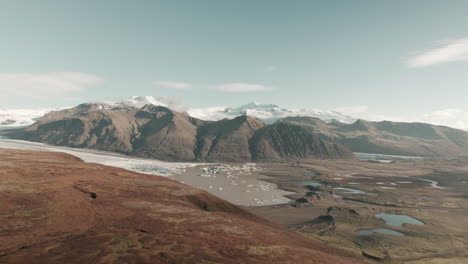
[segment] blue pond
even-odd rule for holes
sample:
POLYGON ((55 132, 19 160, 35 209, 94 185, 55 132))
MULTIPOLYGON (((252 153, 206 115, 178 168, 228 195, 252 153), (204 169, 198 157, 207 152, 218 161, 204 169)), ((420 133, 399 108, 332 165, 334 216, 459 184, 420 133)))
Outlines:
POLYGON ((408 224, 423 225, 424 223, 416 219, 406 215, 391 214, 383 213, 378 213, 380 214, 375 214, 375 217, 382 219, 386 222, 386 224, 393 226, 401 226, 406 223, 408 224))

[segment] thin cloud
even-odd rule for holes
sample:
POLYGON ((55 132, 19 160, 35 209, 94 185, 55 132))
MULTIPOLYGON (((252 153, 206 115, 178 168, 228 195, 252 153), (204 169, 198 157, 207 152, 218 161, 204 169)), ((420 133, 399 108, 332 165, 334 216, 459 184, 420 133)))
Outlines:
POLYGON ((392 116, 384 115, 377 113, 369 111, 369 107, 365 106, 352 106, 350 107, 345 107, 334 109, 337 111, 350 116, 354 118, 359 118, 371 121, 383 121, 385 120, 397 122, 419 122, 456 128, 468 131, 468 112, 463 110, 459 108, 450 108, 433 111, 421 115, 413 116, 392 116))
POLYGON ((351 117, 358 119, 362 119, 372 121, 380 121, 389 120, 397 122, 412 122, 412 120, 406 117, 396 116, 391 116, 383 114, 378 113, 373 111, 370 111, 370 107, 366 105, 359 105, 355 106, 347 106, 334 109, 334 110, 351 117))
POLYGON ((278 67, 275 65, 270 65, 263 69, 264 72, 273 72, 278 70, 278 67))
POLYGON ((335 109, 336 111, 350 115, 355 115, 360 114, 367 113, 369 109, 369 107, 365 105, 358 105, 360 106, 355 106, 343 107, 335 109))
POLYGON ((54 73, 31 73, 9 74, 0 74, 0 92, 3 98, 13 97, 36 98, 41 98, 68 93, 81 91, 87 86, 96 85, 102 83, 103 79, 95 75, 79 72, 56 72, 54 73))
POLYGON ((409 57, 407 61, 407 66, 410 68, 415 68, 426 67, 438 64, 448 63, 460 61, 468 61, 468 38, 464 38, 445 42, 442 46, 431 49, 414 56, 409 57))
POLYGON ((165 81, 156 81, 158 82, 154 82, 153 85, 159 86, 161 87, 174 89, 179 90, 187 90, 192 88, 193 86, 192 84, 184 82, 165 81))
POLYGON ((268 91, 272 91, 273 89, 272 87, 258 84, 242 83, 225 83, 227 84, 222 84, 215 87, 215 90, 219 91, 232 93, 239 92, 255 92, 268 91))
POLYGON ((429 123, 457 128, 465 130, 468 130, 468 112, 462 110, 457 108, 447 108, 449 109, 444 109, 431 112, 423 115, 422 121, 429 123))
POLYGON ((270 91, 274 89, 270 86, 267 86, 259 84, 245 83, 226 83, 214 85, 212 84, 207 85, 199 84, 195 84, 184 82, 162 81, 157 81, 152 84, 160 87, 169 88, 179 90, 198 90, 217 91, 230 93, 245 92, 255 92, 270 91))
POLYGON ((189 107, 188 106, 183 100, 181 97, 171 96, 167 97, 165 97, 157 99, 160 101, 169 107, 169 108, 179 112, 184 112, 188 111, 189 107))

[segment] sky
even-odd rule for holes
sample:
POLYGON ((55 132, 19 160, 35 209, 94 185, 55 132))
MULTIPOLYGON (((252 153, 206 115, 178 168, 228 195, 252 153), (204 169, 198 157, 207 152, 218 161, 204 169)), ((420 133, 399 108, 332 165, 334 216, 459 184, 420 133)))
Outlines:
POLYGON ((82 102, 119 99, 137 95, 149 95, 157 97, 177 97, 190 107, 227 106, 239 106, 252 101, 275 104, 289 108, 313 108, 342 111, 346 114, 373 120, 419 121, 445 124, 468 129, 468 27, 468 2, 451 0, 376 1, 370 0, 339 1, 213 0, 124 1, 120 0, 81 1, 63 0, 0 0, 0 109, 74 106, 82 102))

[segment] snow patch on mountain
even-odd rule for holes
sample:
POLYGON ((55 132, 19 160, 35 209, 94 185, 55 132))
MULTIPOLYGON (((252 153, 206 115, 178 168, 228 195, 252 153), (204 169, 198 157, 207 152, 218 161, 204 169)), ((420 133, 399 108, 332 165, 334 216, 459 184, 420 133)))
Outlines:
POLYGON ((255 101, 239 107, 229 107, 223 106, 199 108, 190 108, 186 107, 176 98, 157 98, 149 96, 134 96, 126 100, 103 102, 108 104, 112 107, 133 107, 140 108, 148 104, 152 104, 158 106, 163 106, 181 112, 185 112, 191 116, 202 120, 215 121, 223 119, 231 119, 241 115, 248 115, 256 118, 266 123, 273 123, 279 119, 291 116, 309 116, 316 117, 325 121, 326 122, 332 122, 336 120, 345 123, 351 123, 357 120, 355 118, 345 115, 337 111, 333 111, 313 109, 286 109, 273 104, 262 104, 255 101))
POLYGON ((156 98, 149 96, 133 96, 130 98, 119 101, 113 101, 105 102, 103 103, 107 103, 112 106, 119 107, 131 107, 140 108, 146 105, 151 105, 169 107, 169 106, 165 101, 164 103, 164 98, 156 98))
MULTIPOLYGON (((72 107, 65 107, 63 108, 55 108, 33 109, 0 109, 0 129, 5 128, 25 127, 31 125, 49 112, 66 109, 72 107)), ((149 104, 158 105, 171 108, 171 107, 176 105, 176 100, 155 98, 150 96, 134 96, 127 99, 115 101, 103 101, 86 103, 94 105, 98 109, 111 109, 117 107, 131 107, 140 108, 149 104)))
POLYGON ((230 119, 240 115, 247 115, 255 117, 266 123, 273 123, 279 119, 291 116, 310 116, 319 118, 327 122, 339 121, 345 123, 351 123, 357 120, 356 119, 336 111, 313 109, 312 108, 306 109, 286 109, 273 104, 263 104, 252 102, 240 107, 233 108, 229 107, 192 108, 187 111, 189 115, 200 119, 213 121, 226 118, 230 119))
MULTIPOLYGON (((185 112, 191 116, 199 119, 213 121, 224 119, 231 119, 241 115, 248 115, 257 118, 266 123, 272 123, 282 118, 290 116, 310 116, 319 118, 327 122, 332 122, 335 120, 346 123, 353 123, 356 119, 336 111, 332 111, 313 109, 286 109, 273 104, 263 104, 254 102, 238 107, 229 107, 223 106, 199 108, 187 108, 178 98, 157 98, 150 96, 134 96, 124 100, 93 102, 89 103, 100 109, 111 109, 117 107, 131 107, 140 108, 149 104, 167 107, 176 111, 185 112)), ((50 111, 65 109, 67 108, 48 108, 44 109, 22 109, 4 110, 0 109, 0 128, 27 126, 32 124, 50 111)))
POLYGON ((20 127, 27 126, 32 124, 43 116, 50 111, 61 110, 57 108, 46 108, 44 109, 0 109, 0 128, 7 128, 20 127))

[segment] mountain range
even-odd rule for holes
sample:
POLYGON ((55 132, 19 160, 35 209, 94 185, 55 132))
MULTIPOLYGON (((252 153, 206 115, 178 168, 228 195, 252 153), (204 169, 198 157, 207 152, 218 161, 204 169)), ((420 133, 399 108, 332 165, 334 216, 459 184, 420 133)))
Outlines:
POLYGON ((468 156, 468 132, 463 130, 423 123, 411 123, 384 121, 380 122, 373 122, 362 120, 358 120, 351 124, 347 124, 339 122, 327 123, 317 118, 311 117, 288 117, 278 121, 278 123, 283 123, 297 125, 318 136, 326 141, 333 142, 343 145, 355 152, 373 153, 393 155, 433 157, 457 157, 468 156))
POLYGON ((233 118, 240 115, 248 115, 256 118, 267 124, 273 123, 280 119, 291 116, 310 116, 322 119, 326 122, 340 121, 346 123, 353 123, 356 119, 336 111, 328 110, 310 109, 291 109, 283 108, 273 104, 264 104, 252 102, 242 106, 233 108, 229 107, 196 108, 187 109, 187 113, 191 116, 206 120, 211 120, 213 121, 228 118, 233 118))
POLYGON ((385 121, 375 122, 351 119, 333 112, 335 119, 321 111, 321 116, 327 116, 326 120, 277 107, 273 105, 250 104, 237 108, 210 109, 203 112, 183 108, 171 101, 158 100, 152 97, 133 97, 127 100, 98 103, 86 103, 75 107, 49 112, 35 123, 19 132, 10 133, 11 137, 58 145, 114 151, 130 155, 174 161, 229 161, 233 162, 250 161, 272 161, 301 160, 317 158, 351 158, 355 152, 410 156, 433 157, 457 157, 468 156, 468 131, 423 123, 409 123, 385 121), (174 111, 175 107, 183 111, 174 111), (208 117, 204 119, 197 118, 201 116, 208 117))
MULTIPOLYGON (((227 107, 223 106, 217 107, 195 108, 188 108, 184 106, 176 100, 169 98, 157 98, 149 96, 134 96, 127 99, 122 100, 98 102, 91 102, 95 104, 100 104, 104 107, 110 108, 119 107, 133 107, 140 108, 146 105, 164 106, 180 112, 185 112, 190 116, 204 120, 215 121, 221 120, 227 118, 233 118, 242 115, 248 115, 256 118, 267 124, 272 123, 282 118, 290 116, 313 116, 329 122, 336 120, 347 123, 354 122, 356 119, 336 111, 312 109, 287 109, 271 104, 263 104, 252 102, 240 107, 227 107)), ((0 109, 0 128, 17 127, 31 125, 50 111, 62 110, 70 107, 63 108, 27 109, 0 109)))
POLYGON ((121 105, 112 105, 100 103, 80 104, 76 107, 48 113, 37 122, 20 132, 11 133, 11 137, 47 143, 53 145, 87 148, 111 151, 142 157, 149 157, 163 160, 176 161, 225 161, 234 162, 257 161, 265 162, 276 161, 318 159, 353 158, 354 154, 348 149, 338 144, 326 141, 297 125, 281 123, 267 125, 255 118, 244 115, 231 119, 225 119, 218 121, 206 121, 175 111, 163 106, 157 106, 149 104, 140 108, 121 105))

